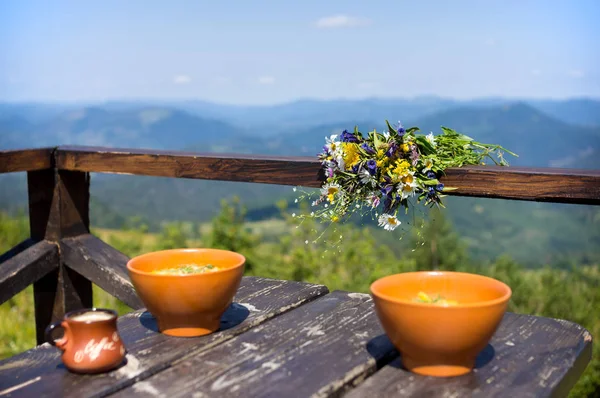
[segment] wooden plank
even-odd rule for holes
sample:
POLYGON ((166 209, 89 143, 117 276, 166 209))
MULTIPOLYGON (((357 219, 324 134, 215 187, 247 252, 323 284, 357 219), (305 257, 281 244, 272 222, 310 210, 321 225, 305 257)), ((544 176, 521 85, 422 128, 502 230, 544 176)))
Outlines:
POLYGON ((366 397, 460 397, 464 396, 477 397, 532 397, 567 396, 569 391, 580 377, 591 358, 592 346, 592 337, 589 332, 577 324, 561 320, 507 313, 491 342, 478 359, 478 368, 468 375, 449 379, 439 379, 415 375, 402 369, 400 360, 396 360, 382 369, 345 397, 351 398, 366 397))
POLYGON ((29 219, 30 227, 30 234, 33 239, 41 240, 45 239, 53 241, 58 241, 60 237, 59 219, 60 215, 58 207, 59 195, 56 182, 57 178, 57 172, 53 169, 46 169, 44 170, 32 171, 27 173, 28 187, 29 219))
POLYGON ((90 194, 89 190, 90 184, 90 177, 89 173, 76 171, 58 170, 58 185, 60 197, 60 235, 61 239, 89 233, 89 208, 90 194))
POLYGON ((146 396, 148 390, 153 390, 165 397, 182 397, 195 395, 210 397, 314 397, 339 396, 346 389, 376 371, 377 367, 397 356, 396 350, 384 335, 374 312, 370 295, 336 291, 249 331, 223 344, 183 360, 150 378, 117 393, 118 397, 146 396))
POLYGON ((18 172, 39 170, 51 168, 53 167, 53 153, 55 148, 38 148, 36 149, 6 150, 0 150, 0 174, 3 173, 18 172))
POLYGON ((211 335, 194 338, 179 338, 167 336, 157 333, 154 318, 142 310, 133 312, 120 318, 118 322, 118 327, 128 352, 126 365, 112 372, 91 376, 73 374, 67 371, 61 363, 59 350, 47 344, 0 362, 0 397, 2 392, 11 389, 10 397, 52 396, 73 397, 84 397, 105 396, 167 368, 175 361, 187 355, 194 355, 224 342, 278 315, 311 301, 327 292, 327 288, 320 285, 253 277, 244 277, 233 304, 222 318, 221 330, 211 335))
POLYGON ((45 239, 53 241, 57 241, 63 238, 89 233, 89 195, 90 178, 89 173, 74 171, 47 169, 28 173, 28 186, 30 221, 31 236, 35 239, 45 239))
MULTIPOLYGON (((320 163, 316 158, 302 157, 282 157, 251 155, 221 154, 211 154, 148 150, 101 148, 89 147, 59 147, 57 151, 57 168, 90 172, 118 173, 153 176, 266 183, 284 185, 300 185, 308 187, 320 187, 324 178, 320 163)), ((459 188, 447 193, 452 195, 563 203, 600 204, 600 170, 587 170, 486 166, 471 166, 460 168, 448 169, 441 181, 448 186, 459 188)))
POLYGON ((113 296, 119 299, 132 308, 139 309, 143 307, 143 303, 138 296, 130 280, 126 265, 129 258, 117 250, 91 234, 87 234, 74 237, 61 240, 61 251, 65 265, 74 270, 113 296))
MULTIPOLYGON (((89 174, 84 172, 60 170, 41 170, 28 172, 28 184, 31 236, 35 239, 45 239, 58 243, 62 238, 74 236, 84 233, 89 233, 89 174)), ((48 324, 62 318, 66 312, 82 308, 92 307, 92 283, 73 270, 65 268, 61 258, 59 269, 49 273, 34 284, 34 297, 36 320, 36 332, 38 345, 42 343, 44 338, 44 331, 48 324)))
POLYGON ((286 185, 298 185, 317 186, 323 175, 317 160, 308 158, 276 157, 270 156, 176 152, 151 150, 69 147, 61 147, 57 152, 57 165, 60 169, 93 172, 102 172, 167 177, 263 183, 286 185))
MULTIPOLYGON (((31 284, 37 281, 50 272, 58 267, 59 261, 58 245, 45 241, 35 243, 33 240, 27 240, 15 248, 16 250, 33 242, 29 247, 8 259, 0 262, 0 305, 31 284)), ((8 257, 9 252, 1 257, 8 257)))
POLYGON ((555 169, 549 168, 530 168, 487 166, 475 166, 469 167, 449 169, 446 176, 440 179, 446 186, 459 188, 447 193, 451 195, 547 202, 600 205, 600 170, 555 169))
POLYGON ((18 244, 0 256, 0 264, 12 258, 33 246, 39 241, 31 238, 28 238, 18 244))

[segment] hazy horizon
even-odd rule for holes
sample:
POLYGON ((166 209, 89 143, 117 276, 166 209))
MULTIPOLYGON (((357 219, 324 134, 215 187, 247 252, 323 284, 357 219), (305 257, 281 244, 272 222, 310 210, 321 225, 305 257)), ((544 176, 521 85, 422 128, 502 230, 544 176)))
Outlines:
POLYGON ((305 102, 349 102, 372 101, 403 101, 436 100, 453 101, 459 103, 467 103, 481 101, 527 102, 530 101, 553 101, 557 102, 576 101, 596 101, 600 102, 600 96, 588 96, 584 95, 580 96, 556 97, 519 97, 497 96, 486 96, 467 98, 456 98, 447 96, 425 95, 420 95, 411 97, 387 97, 371 96, 359 98, 350 98, 346 97, 334 98, 300 97, 278 102, 257 104, 214 101, 201 98, 156 98, 152 97, 144 98, 113 98, 93 100, 38 100, 34 99, 12 100, 4 100, 0 99, 0 104, 23 105, 39 104, 48 105, 100 105, 112 103, 162 103, 199 102, 221 106, 248 107, 266 107, 287 105, 305 102))

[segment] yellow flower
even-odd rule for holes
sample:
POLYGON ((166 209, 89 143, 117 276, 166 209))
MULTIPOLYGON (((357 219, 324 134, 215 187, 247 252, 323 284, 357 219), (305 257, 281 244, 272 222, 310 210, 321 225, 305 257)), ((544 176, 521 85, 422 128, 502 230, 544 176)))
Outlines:
POLYGON ((377 162, 376 160, 377 168, 381 170, 382 174, 385 174, 384 168, 388 165, 389 159, 385 154, 386 150, 384 149, 379 149, 376 154, 377 162))
POLYGON ((403 143, 401 146, 402 151, 405 152, 405 153, 410 151, 410 145, 407 143, 403 143))
POLYGON ((411 166, 409 162, 406 159, 396 160, 394 167, 395 166, 392 172, 395 176, 404 176, 409 171, 411 166))
POLYGON ((334 200, 334 194, 328 194, 327 197, 329 202, 333 202, 334 200))
POLYGON ((339 221, 339 217, 338 216, 334 216, 331 218, 332 222, 337 222, 339 221))
POLYGON ((360 162, 359 148, 358 144, 354 143, 342 143, 343 157, 344 162, 346 170, 350 169, 354 166, 360 162))
POLYGON ((412 174, 406 174, 402 176, 400 180, 404 185, 408 185, 413 183, 414 177, 412 174))

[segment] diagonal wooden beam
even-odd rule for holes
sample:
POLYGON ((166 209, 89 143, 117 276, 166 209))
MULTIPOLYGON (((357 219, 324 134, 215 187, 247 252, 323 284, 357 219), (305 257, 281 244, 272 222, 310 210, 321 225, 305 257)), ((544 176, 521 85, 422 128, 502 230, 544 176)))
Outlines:
POLYGON ((119 299, 132 308, 137 309, 142 308, 143 304, 137 295, 129 277, 126 265, 129 258, 111 246, 91 234, 85 234, 79 236, 63 239, 60 244, 64 264, 97 285, 108 293, 119 299))
POLYGON ((59 264, 59 251, 57 245, 46 241, 36 242, 30 239, 28 239, 0 257, 4 261, 0 262, 0 305, 28 286, 36 282, 52 271, 58 268, 59 264))

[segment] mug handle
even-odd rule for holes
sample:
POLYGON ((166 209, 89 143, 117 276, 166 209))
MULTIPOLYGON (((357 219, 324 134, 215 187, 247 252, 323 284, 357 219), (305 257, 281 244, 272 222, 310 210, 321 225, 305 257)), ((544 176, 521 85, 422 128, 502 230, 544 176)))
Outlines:
POLYGON ((67 341, 67 333, 66 333, 68 326, 65 321, 60 321, 49 324, 45 330, 45 340, 50 344, 64 351, 67 341), (52 336, 52 332, 57 328, 62 328, 64 333, 62 338, 58 340, 54 340, 52 336))

